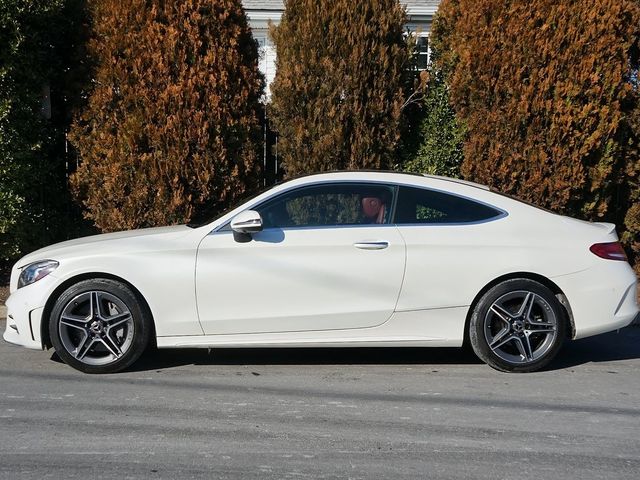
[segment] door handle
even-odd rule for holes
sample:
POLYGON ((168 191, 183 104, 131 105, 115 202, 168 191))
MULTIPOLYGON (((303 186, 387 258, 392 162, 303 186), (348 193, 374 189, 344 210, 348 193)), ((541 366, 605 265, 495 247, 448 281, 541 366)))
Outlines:
POLYGON ((357 248, 367 250, 378 250, 387 248, 389 246, 389 242, 385 241, 365 241, 361 242, 357 242, 352 245, 357 248))

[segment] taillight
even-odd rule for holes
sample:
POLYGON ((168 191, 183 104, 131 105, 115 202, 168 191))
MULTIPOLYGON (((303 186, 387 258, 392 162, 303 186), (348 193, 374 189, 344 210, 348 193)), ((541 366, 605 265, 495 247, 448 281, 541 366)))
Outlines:
POLYGON ((598 243, 591 246, 590 249, 591 252, 600 257, 605 259, 614 260, 627 261, 627 257, 625 252, 622 246, 619 242, 609 242, 607 243, 598 243))

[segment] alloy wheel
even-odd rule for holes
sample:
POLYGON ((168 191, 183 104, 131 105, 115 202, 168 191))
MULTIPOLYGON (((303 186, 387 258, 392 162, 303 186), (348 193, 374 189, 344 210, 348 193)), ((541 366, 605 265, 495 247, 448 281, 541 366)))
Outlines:
POLYGON ((547 301, 541 296, 533 292, 524 290, 517 290, 503 295, 491 304, 484 318, 484 333, 486 342, 493 353, 503 360, 512 364, 524 365, 537 361, 553 348, 558 332, 558 320, 553 310, 547 301))
POLYGON ((133 343, 134 331, 134 321, 130 310, 122 300, 113 294, 104 291, 94 290, 81 293, 70 300, 63 308, 59 318, 58 325, 60 339, 63 346, 68 353, 77 360, 88 365, 105 365, 117 360, 127 353, 133 343))

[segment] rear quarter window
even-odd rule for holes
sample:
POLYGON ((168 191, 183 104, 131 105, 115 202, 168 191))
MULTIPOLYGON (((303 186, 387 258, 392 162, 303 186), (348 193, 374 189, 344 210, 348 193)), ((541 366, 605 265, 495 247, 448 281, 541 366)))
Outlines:
POLYGON ((395 223, 400 224, 450 224, 473 223, 487 221, 503 215, 502 211, 483 203, 455 195, 428 189, 413 187, 401 186, 399 190, 395 216, 395 223))

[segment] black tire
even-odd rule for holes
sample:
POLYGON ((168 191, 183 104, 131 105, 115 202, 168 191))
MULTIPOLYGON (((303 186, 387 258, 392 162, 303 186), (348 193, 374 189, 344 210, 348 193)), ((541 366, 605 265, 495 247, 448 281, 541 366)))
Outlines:
POLYGON ((505 372, 532 372, 542 369, 550 363, 559 351, 566 337, 567 321, 564 309, 551 290, 539 282, 528 279, 511 279, 500 283, 489 289, 480 299, 475 306, 470 320, 469 331, 469 340, 476 355, 494 369, 505 372))
POLYGON ((145 350, 150 341, 152 329, 152 321, 145 305, 127 285, 111 279, 96 278, 81 281, 71 286, 58 297, 49 318, 49 330, 52 344, 59 357, 70 366, 85 373, 97 374, 118 372, 132 365, 145 350))

